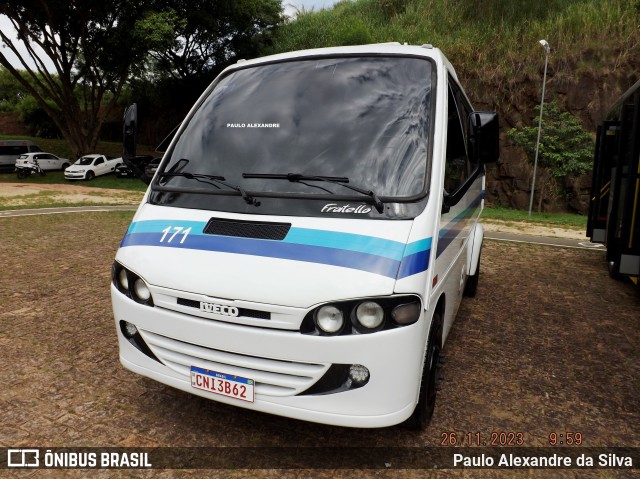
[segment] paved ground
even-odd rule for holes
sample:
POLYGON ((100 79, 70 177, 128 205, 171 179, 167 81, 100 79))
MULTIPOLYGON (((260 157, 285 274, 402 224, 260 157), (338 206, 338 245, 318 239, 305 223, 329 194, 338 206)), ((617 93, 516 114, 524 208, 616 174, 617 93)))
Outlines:
POLYGON ((541 234, 534 235, 523 232, 516 233, 499 231, 485 230, 485 238, 492 240, 519 243, 537 244, 551 246, 575 248, 579 249, 598 250, 604 251, 604 245, 592 243, 585 237, 583 238, 578 235, 574 238, 570 237, 565 237, 545 236, 541 234))
POLYGON ((0 210, 0 218, 5 217, 30 216, 58 214, 80 213, 95 212, 120 211, 134 211, 137 209, 137 205, 123 205, 121 206, 84 206, 70 207, 48 208, 23 209, 15 210, 0 210))
MULTIPOLYGON (((640 305, 632 287, 609 279, 602 252, 488 240, 484 252, 478 298, 464 300, 445 350, 448 360, 444 368, 445 381, 430 430, 418 434, 399 427, 377 430, 355 430, 317 425, 247 411, 188 395, 130 373, 120 366, 109 297, 110 265, 131 216, 130 211, 0 218, 3 246, 0 262, 0 365, 3 387, 0 391, 0 447, 108 446, 353 446, 379 447, 439 445, 445 433, 479 432, 485 437, 495 431, 522 432, 527 446, 546 446, 550 432, 581 432, 586 446, 640 446, 640 363, 640 305)), ((427 471, 346 471, 334 470, 294 471, 230 470, 224 471, 180 471, 179 477, 432 477, 427 471)), ((599 471, 521 471, 444 471, 445 477, 629 477, 624 470, 599 471)), ((175 471, 93 471, 90 477, 177 477, 175 471)), ((84 471, 36 471, 14 475, 18 477, 87 477, 84 471)))

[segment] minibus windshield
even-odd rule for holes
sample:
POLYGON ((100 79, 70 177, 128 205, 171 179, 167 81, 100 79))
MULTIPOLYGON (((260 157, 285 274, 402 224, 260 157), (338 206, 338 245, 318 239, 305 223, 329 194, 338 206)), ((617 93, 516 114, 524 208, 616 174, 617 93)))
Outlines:
MULTIPOLYGON (((360 190, 386 201, 425 197, 426 192, 431 122, 432 65, 429 59, 401 56, 360 56, 356 57, 313 57, 252 66, 233 71, 220 79, 191 117, 175 142, 163 171, 169 172, 181 169, 180 161, 188 160, 188 173, 219 176, 257 197, 261 194, 303 197, 335 195, 349 195, 361 199, 360 190), (349 190, 337 181, 313 181, 314 177, 338 177, 348 179, 348 184, 356 188, 349 190), (295 174, 299 181, 281 181, 289 174, 295 174)), ((160 174, 152 185, 153 189, 167 191, 175 189, 181 193, 203 185, 183 175, 160 174)), ((232 189, 211 187, 211 195, 238 195, 232 189)))

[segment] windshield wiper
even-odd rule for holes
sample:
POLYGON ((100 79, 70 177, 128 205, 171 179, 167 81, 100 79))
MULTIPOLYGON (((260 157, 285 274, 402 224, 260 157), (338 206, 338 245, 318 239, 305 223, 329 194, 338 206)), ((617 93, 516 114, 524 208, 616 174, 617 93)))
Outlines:
POLYGON ((305 175, 296 173, 278 174, 243 173, 242 177, 247 179, 251 178, 274 179, 285 179, 291 182, 316 181, 326 182, 339 185, 367 196, 380 214, 384 211, 384 204, 379 198, 374 191, 360 188, 349 184, 349 178, 345 177, 318 176, 310 175, 305 175))
POLYGON ((260 201, 256 200, 253 196, 249 195, 244 189, 239 186, 227 183, 224 176, 211 175, 207 174, 184 172, 165 172, 158 175, 161 177, 184 177, 189 179, 193 179, 200 182, 214 186, 220 190, 219 184, 236 191, 240 193, 240 194, 247 204, 258 206, 260 205, 260 201))

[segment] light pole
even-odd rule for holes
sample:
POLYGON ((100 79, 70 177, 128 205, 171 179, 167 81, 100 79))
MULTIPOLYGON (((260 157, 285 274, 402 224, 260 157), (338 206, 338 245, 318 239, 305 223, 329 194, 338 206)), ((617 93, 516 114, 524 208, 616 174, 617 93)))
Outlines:
POLYGON ((538 133, 537 137, 535 153, 533 175, 531 189, 529 210, 528 215, 531 216, 534 195, 539 147, 541 132, 541 127, 545 92, 548 58, 550 51, 550 47, 547 41, 543 39, 539 41, 545 50, 545 60, 541 99, 539 117, 538 133))

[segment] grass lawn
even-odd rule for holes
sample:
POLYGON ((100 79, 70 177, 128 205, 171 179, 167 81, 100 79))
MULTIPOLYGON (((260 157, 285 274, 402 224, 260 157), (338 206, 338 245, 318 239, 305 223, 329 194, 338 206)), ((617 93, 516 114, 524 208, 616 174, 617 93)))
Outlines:
POLYGON ((37 184, 73 184, 101 188, 119 189, 131 191, 145 191, 147 186, 140 180, 133 178, 117 178, 114 173, 95 177, 94 179, 89 181, 83 180, 66 180, 62 171, 49 171, 45 176, 33 175, 24 179, 18 179, 15 173, 11 172, 6 172, 0 173, 0 183, 14 183, 37 184))
POLYGON ((532 212, 531 216, 528 215, 528 211, 494 207, 485 207, 482 214, 482 220, 491 220, 509 223, 527 223, 561 227, 566 228, 580 230, 586 229, 587 217, 584 215, 565 213, 532 212))

